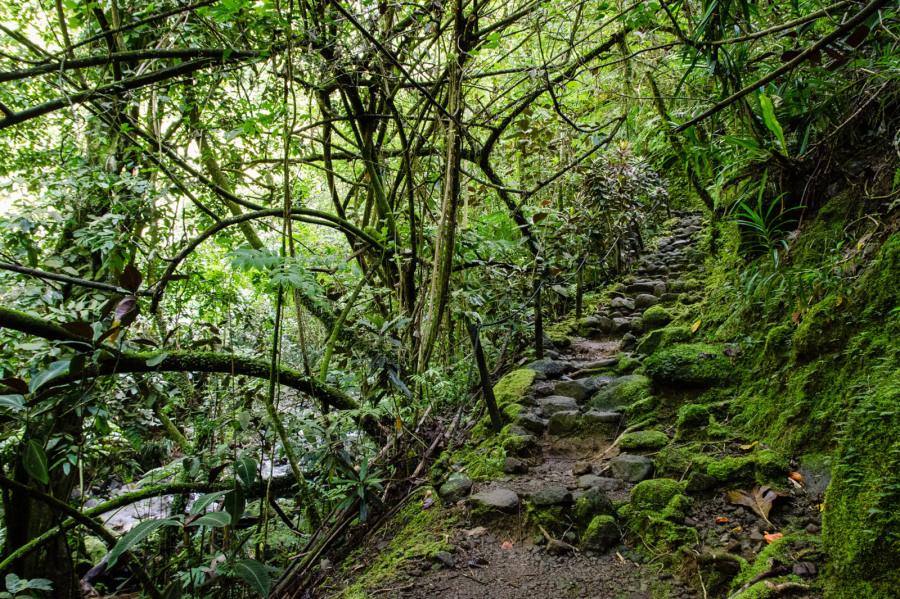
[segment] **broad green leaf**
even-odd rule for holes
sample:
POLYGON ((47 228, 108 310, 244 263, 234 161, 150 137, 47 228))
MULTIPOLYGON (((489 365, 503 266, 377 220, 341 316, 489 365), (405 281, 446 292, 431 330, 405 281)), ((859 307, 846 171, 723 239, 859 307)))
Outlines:
POLYGON ((14 395, 0 395, 0 408, 6 408, 14 411, 18 411, 24 409, 24 396, 22 395, 12 394, 14 395))
POLYGON ((270 590, 271 582, 268 573, 263 564, 256 560, 251 559, 247 559, 234 563, 234 571, 258 593, 265 598, 270 590))
POLYGON ((247 457, 235 460, 233 467, 236 475, 244 488, 248 488, 252 486, 256 479, 257 471, 257 464, 254 459, 247 457))
POLYGON ((223 512, 210 512, 191 522, 190 525, 195 526, 224 527, 232 523, 232 517, 229 513, 223 512))
POLYGON ((786 143, 783 130, 775 115, 774 106, 770 98, 764 94, 760 94, 759 99, 762 110, 765 123, 768 129, 777 135, 783 154, 787 155, 786 143))
POLYGON ((64 374, 69 370, 70 364, 70 360, 63 360, 52 363, 49 368, 41 372, 30 380, 29 385, 29 391, 34 392, 42 386, 52 380, 64 374))
POLYGON ((45 484, 49 482, 48 460, 43 446, 31 438, 26 445, 23 464, 27 473, 32 477, 45 484))
POLYGON ((242 516, 246 505, 246 499, 243 489, 237 488, 227 492, 224 497, 224 509, 232 516, 232 525, 236 525, 242 516))
POLYGON ((145 539, 156 530, 163 526, 173 526, 181 524, 177 519, 173 517, 166 518, 147 520, 140 523, 123 536, 113 548, 109 555, 107 564, 107 568, 112 568, 121 555, 145 539))
POLYGON ((162 363, 169 355, 168 352, 162 352, 146 360, 146 365, 149 367, 155 367, 162 363))
POLYGON ((190 514, 195 514, 203 512, 210 505, 216 501, 221 497, 228 493, 228 491, 218 491, 212 493, 206 494, 197 499, 192 505, 189 511, 190 514))

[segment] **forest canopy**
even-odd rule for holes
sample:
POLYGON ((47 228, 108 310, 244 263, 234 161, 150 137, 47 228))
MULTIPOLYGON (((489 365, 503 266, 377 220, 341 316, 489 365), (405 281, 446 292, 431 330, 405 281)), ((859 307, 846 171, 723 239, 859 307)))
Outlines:
POLYGON ((895 99, 900 59, 896 2, 743 0, 347 2, 342 0, 48 1, 25 0, 0 6, 0 451, 3 529, 0 568, 25 580, 49 579, 57 597, 76 597, 80 530, 112 547, 126 548, 97 516, 130 502, 174 494, 168 513, 130 530, 130 548, 152 541, 161 559, 149 564, 123 552, 144 593, 159 598, 174 588, 212 597, 220 583, 200 571, 216 554, 187 502, 224 500, 224 520, 204 515, 224 558, 219 573, 262 595, 269 592, 269 568, 291 568, 285 554, 305 546, 311 561, 334 528, 381 519, 421 475, 436 446, 425 433, 440 413, 444 431, 484 410, 479 379, 500 373, 517 356, 542 357, 541 319, 561 318, 634 262, 644 233, 676 208, 701 208, 710 221, 709 252, 720 251, 716 224, 740 213, 749 227, 747 253, 777 254, 783 232, 771 216, 821 204, 833 165, 821 158, 895 99), (150 482, 97 506, 86 502, 113 480, 150 482), (243 508, 255 501, 258 518, 242 527, 243 508), (475 368, 475 350, 485 352, 492 374, 475 368))

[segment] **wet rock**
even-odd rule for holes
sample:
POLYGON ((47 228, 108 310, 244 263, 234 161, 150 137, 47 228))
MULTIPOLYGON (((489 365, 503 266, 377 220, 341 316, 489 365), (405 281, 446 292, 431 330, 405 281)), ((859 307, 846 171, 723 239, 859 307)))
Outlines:
POLYGON ((656 296, 649 294, 640 294, 635 298, 634 302, 634 306, 636 310, 640 310, 642 311, 657 304, 659 300, 656 296))
POLYGON ((516 420, 516 424, 518 425, 527 431, 538 435, 542 435, 545 427, 545 421, 532 412, 525 412, 521 412, 516 420))
POLYGON ((564 486, 550 486, 542 488, 531 493, 528 498, 532 505, 539 508, 557 505, 567 505, 572 503, 573 499, 572 493, 564 486))
POLYGON ((575 398, 555 395, 537 400, 544 415, 550 417, 556 412, 565 411, 578 411, 578 405, 575 398))
POLYGON ((651 293, 654 287, 654 282, 651 281, 647 282, 637 282, 626 286, 625 291, 628 293, 651 293))
POLYGON ((456 566, 455 561, 453 557, 450 553, 441 551, 434 554, 435 561, 445 567, 450 568, 455 568, 456 566))
POLYGON ((472 489, 473 481, 466 477, 456 477, 450 479, 440 487, 439 494, 443 501, 449 504, 455 503, 470 493, 472 489))
POLYGON ((582 548, 596 551, 604 551, 619 543, 620 535, 614 518, 608 515, 598 515, 591 521, 582 537, 582 548))
POLYGON ((610 469, 613 477, 626 482, 637 483, 644 480, 650 476, 653 468, 653 460, 648 457, 626 454, 613 458, 610 462, 610 469))
POLYGON ((631 320, 623 317, 613 318, 613 332, 618 333, 624 333, 630 330, 631 326, 631 320))
POLYGON ((555 412, 551 415, 548 426, 548 433, 551 435, 564 435, 572 432, 577 425, 580 412, 576 410, 564 411, 555 412))
POLYGON ((584 401, 590 395, 592 390, 587 387, 582 381, 573 380, 571 381, 562 381, 556 384, 554 391, 554 395, 574 398, 578 402, 584 401))
POLYGON ((500 488, 484 491, 479 493, 472 495, 469 500, 473 507, 510 513, 517 510, 519 503, 519 497, 515 492, 508 489, 500 488))
POLYGON ((647 377, 639 375, 627 375, 610 380, 609 384, 595 394, 590 400, 590 404, 593 408, 603 411, 613 411, 627 407, 649 395, 650 381, 647 377))
POLYGON ((631 333, 627 333, 623 338, 620 346, 620 350, 624 352, 629 352, 633 350, 637 347, 637 338, 631 333))
POLYGON ((506 457, 504 461, 503 472, 507 474, 528 474, 528 467, 526 463, 514 457, 506 457))
POLYGON ((577 461, 573 467, 572 472, 574 476, 580 476, 591 473, 593 468, 591 463, 587 461, 577 461))
POLYGON ((624 310, 631 311, 635 309, 635 301, 628 298, 621 297, 613 298, 610 304, 611 309, 618 310, 624 310))
POLYGON ((587 526, 596 515, 615 515, 615 509, 612 502, 605 492, 601 490, 596 486, 592 486, 586 490, 576 503, 573 510, 573 514, 576 522, 583 526, 587 526))
POLYGON ((599 331, 607 333, 613 331, 613 322, 611 318, 607 316, 603 315, 598 315, 596 327, 599 331))
POLYGON ((530 363, 525 367, 538 373, 538 376, 543 375, 543 378, 556 377, 565 373, 570 366, 568 362, 548 359, 543 359, 530 363))

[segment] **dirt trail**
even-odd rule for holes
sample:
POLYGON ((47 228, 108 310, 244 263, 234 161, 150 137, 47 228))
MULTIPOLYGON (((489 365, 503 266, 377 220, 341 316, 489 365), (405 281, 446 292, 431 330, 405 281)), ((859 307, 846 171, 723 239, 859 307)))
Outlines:
MULTIPOLYGON (((565 347, 549 347, 546 359, 528 366, 539 373, 522 403, 526 405, 510 431, 533 442, 530 452, 506 460, 504 478, 474 483, 468 498, 464 492, 453 510, 461 515, 456 529, 448 530, 444 538, 453 551, 441 552, 432 561, 422 560, 402 567, 403 575, 366 592, 371 597, 472 599, 488 597, 493 599, 577 597, 601 599, 698 599, 706 595, 618 539, 595 551, 585 550, 571 523, 576 500, 589 492, 598 493, 614 502, 627 502, 635 483, 652 475, 652 460, 645 451, 634 451, 626 470, 612 463, 620 452, 610 446, 627 425, 613 389, 625 379, 614 372, 615 356, 633 350, 644 328, 643 313, 652 306, 691 302, 692 283, 681 279, 702 269, 696 243, 702 222, 697 214, 682 214, 669 237, 661 239, 639 259, 634 280, 586 319, 582 334, 565 347), (556 508, 561 520, 553 535, 541 535, 527 511, 538 505, 541 509, 556 508), (593 426, 591 434, 585 434, 585 426, 593 426), (647 463, 647 471, 634 473, 647 463)), ((715 497, 708 506, 695 504, 690 514, 715 523, 715 515, 727 510, 737 521, 744 516, 715 497)), ((723 531, 712 525, 697 533, 712 540, 723 531)), ((386 532, 377 545, 384 548, 390 539, 386 532)), ((747 551, 761 551, 762 544, 747 551)))

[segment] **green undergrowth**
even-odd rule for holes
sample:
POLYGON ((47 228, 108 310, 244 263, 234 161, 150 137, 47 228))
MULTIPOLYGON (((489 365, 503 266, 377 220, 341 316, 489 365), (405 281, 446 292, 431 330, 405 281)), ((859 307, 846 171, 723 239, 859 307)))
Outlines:
MULTIPOLYGON (((422 502, 426 489, 422 488, 409 501, 407 506, 390 521, 387 533, 394 536, 387 547, 378 553, 377 557, 352 584, 338 595, 341 599, 364 599, 370 597, 373 589, 379 585, 395 579, 404 574, 404 567, 417 560, 430 560, 436 553, 450 549, 442 533, 453 524, 454 518, 450 513, 437 507, 426 510, 422 509, 422 502)), ((352 557, 344 562, 349 567, 359 563, 352 557)))

